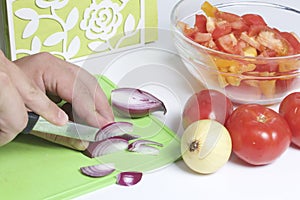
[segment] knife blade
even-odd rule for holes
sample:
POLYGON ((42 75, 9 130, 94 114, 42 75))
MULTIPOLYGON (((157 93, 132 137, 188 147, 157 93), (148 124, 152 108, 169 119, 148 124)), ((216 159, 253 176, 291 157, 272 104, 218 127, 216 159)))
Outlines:
POLYGON ((95 141, 95 138, 100 129, 98 128, 76 123, 70 121, 65 124, 66 125, 60 126, 59 126, 52 124, 37 114, 33 112, 28 112, 28 121, 27 125, 23 131, 21 133, 25 134, 29 134, 32 130, 35 131, 47 133, 66 137, 82 140, 93 142, 95 141))

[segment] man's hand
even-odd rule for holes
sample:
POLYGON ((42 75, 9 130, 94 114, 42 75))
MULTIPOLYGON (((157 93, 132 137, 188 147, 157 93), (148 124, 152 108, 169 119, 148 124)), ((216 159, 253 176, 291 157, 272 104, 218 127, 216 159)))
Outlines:
MULTIPOLYGON (((28 56, 12 62, 5 58, 4 54, 0 50, 0 82, 1 86, 0 95, 0 146, 5 144, 12 140, 17 134, 23 130, 27 123, 27 111, 30 110, 35 112, 50 122, 57 125, 62 125, 66 123, 68 119, 67 114, 55 104, 62 99, 72 104, 75 122, 80 121, 92 126, 100 128, 106 124, 114 120, 113 114, 106 97, 94 76, 93 76, 83 69, 60 59, 48 53, 41 53, 34 55, 28 56)), ((48 140, 76 149, 83 150, 88 144, 86 141, 72 140, 60 136, 54 137, 44 133, 33 133, 48 140)))
POLYGON ((52 102, 38 86, 34 83, 32 79, 28 78, 22 70, 12 62, 7 59, 4 55, 2 51, 0 51, 0 80, 1 84, 0 99, 0 146, 5 144, 9 142, 15 138, 18 133, 22 131, 25 127, 28 119, 27 112, 28 109, 33 111, 39 114, 51 122, 57 125, 62 125, 66 123, 68 119, 68 117, 56 104, 52 102))

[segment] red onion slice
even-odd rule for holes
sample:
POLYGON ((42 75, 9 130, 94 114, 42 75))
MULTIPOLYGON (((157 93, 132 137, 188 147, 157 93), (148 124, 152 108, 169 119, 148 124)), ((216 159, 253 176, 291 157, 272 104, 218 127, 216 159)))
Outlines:
POLYGON ((127 140, 128 141, 137 139, 141 137, 140 135, 130 134, 124 134, 117 137, 120 137, 127 140))
POLYGON ((107 139, 95 142, 90 142, 88 147, 87 148, 83 153, 89 157, 91 158, 98 157, 103 155, 112 153, 117 151, 124 150, 128 148, 128 140, 125 139, 121 137, 113 137, 107 139))
POLYGON ((136 184, 140 181, 142 177, 142 173, 140 172, 122 172, 118 174, 116 178, 117 178, 117 183, 118 185, 127 186, 131 186, 136 184))
POLYGON ((129 147, 130 148, 137 148, 141 145, 153 145, 161 147, 163 147, 163 144, 155 141, 143 139, 139 140, 137 140, 130 144, 129 147))
POLYGON ((127 133, 129 133, 133 131, 133 124, 129 122, 113 122, 111 123, 110 123, 101 128, 98 133, 97 133, 95 137, 95 141, 100 141, 109 138, 126 134, 127 133))
POLYGON ((145 91, 139 89, 131 88, 120 88, 113 90, 111 93, 111 103, 114 110, 119 114, 123 116, 128 117, 137 118, 146 116, 153 112, 158 111, 164 111, 164 115, 167 111, 165 106, 163 102, 151 94, 145 91))
POLYGON ((154 155, 159 155, 159 151, 160 152, 158 148, 151 146, 143 145, 139 145, 139 147, 137 148, 129 148, 128 150, 132 152, 135 152, 143 154, 154 155))
POLYGON ((115 171, 115 167, 113 163, 108 163, 106 164, 101 164, 89 166, 83 167, 80 168, 80 171, 85 175, 92 177, 102 177, 110 174, 115 171))
POLYGON ((153 145, 161 147, 164 145, 161 143, 149 140, 137 140, 132 143, 128 145, 128 150, 132 152, 136 152, 146 154, 154 155, 158 155, 159 153, 159 149, 155 147, 149 145, 153 145))

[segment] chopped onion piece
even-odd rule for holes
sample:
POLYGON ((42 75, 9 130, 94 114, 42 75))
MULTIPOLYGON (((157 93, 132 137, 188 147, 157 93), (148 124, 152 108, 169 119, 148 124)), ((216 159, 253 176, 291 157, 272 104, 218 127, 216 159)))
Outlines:
POLYGON ((125 135, 123 134, 129 133, 133 131, 133 124, 129 122, 111 122, 113 123, 108 124, 100 129, 98 133, 97 133, 95 137, 95 141, 99 141, 116 136, 125 135))
POLYGON ((117 183, 118 185, 127 186, 131 186, 136 184, 140 181, 142 177, 142 173, 140 172, 122 172, 118 174, 116 178, 117 178, 117 183))
POLYGON ((128 141, 137 139, 141 137, 140 135, 130 134, 125 134, 118 136, 120 137, 127 140, 128 141))
POLYGON ((91 158, 98 157, 103 155, 112 153, 117 151, 124 150, 128 148, 128 140, 125 139, 121 137, 116 137, 118 136, 114 137, 99 141, 95 142, 90 142, 88 147, 87 148, 83 153, 89 157, 91 158))
POLYGON ((155 147, 149 145, 153 145, 161 147, 164 145, 161 143, 149 140, 137 140, 132 143, 128 145, 128 150, 133 152, 137 152, 145 154, 158 155, 160 150, 155 147))
POLYGON ((143 145, 139 145, 138 147, 134 148, 128 148, 129 151, 134 152, 145 154, 154 155, 159 155, 159 149, 155 147, 151 146, 143 145))
POLYGON ((135 148, 135 147, 139 147, 141 145, 153 145, 161 147, 163 147, 163 144, 155 141, 143 139, 139 140, 137 140, 130 144, 129 146, 135 148))
POLYGON ((106 164, 99 164, 90 166, 82 167, 80 169, 81 172, 85 175, 92 177, 102 177, 110 174, 115 171, 115 167, 113 163, 108 163, 106 164))
POLYGON ((163 111, 165 115, 167 111, 165 106, 163 102, 151 94, 145 91, 139 89, 131 88, 119 88, 114 90, 111 93, 111 103, 114 110, 115 111, 119 114, 123 116, 128 117, 137 118, 146 116, 153 112, 158 111, 163 111))

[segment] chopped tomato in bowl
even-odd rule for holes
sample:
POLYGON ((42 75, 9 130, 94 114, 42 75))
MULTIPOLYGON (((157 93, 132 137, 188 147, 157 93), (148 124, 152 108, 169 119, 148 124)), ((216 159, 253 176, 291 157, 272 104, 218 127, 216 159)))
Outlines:
POLYGON ((292 30, 288 26, 289 22, 300 20, 300 12, 292 8, 286 9, 288 7, 275 4, 254 2, 229 3, 213 5, 208 2, 204 2, 196 0, 181 0, 174 8, 172 12, 171 20, 174 33, 174 41, 177 48, 178 52, 189 71, 197 78, 201 80, 204 86, 213 89, 221 90, 236 103, 250 103, 271 104, 279 102, 286 94, 298 89, 299 85, 300 63, 300 41, 297 35, 300 31, 300 27, 294 26, 292 30))

